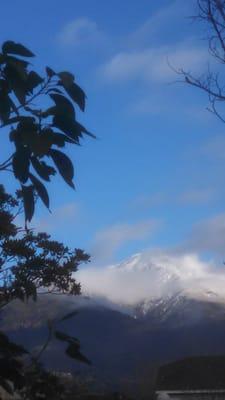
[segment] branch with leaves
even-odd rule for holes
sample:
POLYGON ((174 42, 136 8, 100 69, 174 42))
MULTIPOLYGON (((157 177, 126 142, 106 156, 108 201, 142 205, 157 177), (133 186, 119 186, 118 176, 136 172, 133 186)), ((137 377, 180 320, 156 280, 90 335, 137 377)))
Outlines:
POLYGON ((30 68, 29 58, 34 57, 33 53, 22 45, 8 40, 2 46, 2 51, 0 55, 0 114, 1 128, 6 129, 10 126, 9 139, 15 149, 8 159, 0 164, 0 171, 12 170, 15 177, 20 182, 25 214, 25 221, 31 221, 35 207, 35 192, 48 209, 50 204, 48 192, 42 181, 49 182, 58 171, 66 183, 73 188, 74 169, 73 164, 69 157, 57 148, 62 148, 66 145, 79 145, 84 134, 96 138, 81 124, 76 120, 75 106, 79 107, 81 111, 85 110, 86 94, 75 81, 74 75, 67 71, 57 72, 46 66, 46 76, 42 77, 35 71, 30 68), (47 108, 43 108, 43 104, 48 104, 47 108))

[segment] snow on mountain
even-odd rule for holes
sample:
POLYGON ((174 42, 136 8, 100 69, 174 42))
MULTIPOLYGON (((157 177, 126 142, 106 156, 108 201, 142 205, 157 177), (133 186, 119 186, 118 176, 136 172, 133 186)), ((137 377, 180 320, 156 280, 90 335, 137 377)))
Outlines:
POLYGON ((177 255, 158 252, 146 252, 136 254, 121 263, 104 268, 89 268, 82 272, 79 277, 83 286, 85 292, 92 296, 104 299, 118 307, 122 307, 137 317, 141 317, 148 316, 152 318, 167 319, 176 314, 184 319, 197 318, 208 313, 216 314, 215 309, 212 313, 212 309, 216 308, 224 317, 225 301, 225 271, 215 266, 211 263, 202 261, 198 256, 191 254, 182 254, 177 255))

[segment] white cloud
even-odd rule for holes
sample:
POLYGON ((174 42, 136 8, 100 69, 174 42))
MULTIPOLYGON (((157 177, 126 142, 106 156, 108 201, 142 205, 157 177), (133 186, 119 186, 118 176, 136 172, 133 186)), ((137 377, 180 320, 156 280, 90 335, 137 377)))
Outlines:
POLYGON ((183 43, 176 46, 164 46, 153 48, 153 47, 138 51, 125 51, 117 54, 101 67, 100 72, 105 80, 111 82, 121 82, 133 80, 138 80, 150 82, 169 82, 171 79, 176 80, 176 74, 170 65, 177 69, 184 68, 195 73, 200 72, 208 59, 208 55, 206 50, 201 48, 195 47, 188 43, 183 43))
POLYGON ((63 45, 70 46, 92 45, 99 42, 103 39, 104 35, 98 28, 97 23, 85 17, 83 18, 79 18, 72 21, 65 25, 61 32, 59 33, 58 38, 59 42, 63 45))
POLYGON ((83 288, 84 293, 101 297, 118 304, 134 304, 145 299, 156 298, 166 295, 172 295, 177 293, 181 290, 186 290, 194 294, 201 293, 201 290, 210 290, 224 296, 225 278, 225 272, 218 269, 212 263, 202 261, 196 254, 190 253, 179 254, 160 251, 149 251, 134 256, 120 264, 102 268, 95 268, 91 267, 79 271, 78 276, 83 288))
POLYGON ((133 224, 123 223, 113 225, 101 231, 96 234, 91 252, 94 260, 108 261, 112 257, 116 251, 126 244, 133 241, 139 241, 143 240, 148 237, 159 229, 161 222, 157 220, 152 219, 144 221, 138 222, 133 224))

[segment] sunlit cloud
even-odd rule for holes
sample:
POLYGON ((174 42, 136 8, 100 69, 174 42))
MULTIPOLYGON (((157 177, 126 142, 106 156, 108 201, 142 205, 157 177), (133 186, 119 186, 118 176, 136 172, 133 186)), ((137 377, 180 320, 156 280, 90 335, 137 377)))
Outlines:
POLYGON ((84 17, 82 18, 78 18, 71 21, 66 24, 58 35, 58 39, 59 43, 65 46, 78 46, 98 44, 100 42, 104 39, 104 35, 99 29, 95 21, 90 20, 89 18, 84 17))
POLYGON ((175 46, 164 46, 153 48, 149 48, 138 51, 127 51, 121 52, 115 55, 107 62, 102 67, 100 71, 105 81, 114 82, 123 82, 137 80, 157 83, 161 82, 164 83, 177 79, 174 69, 178 70, 182 68, 195 72, 200 72, 208 59, 208 55, 205 49, 194 47, 183 43, 175 46))
POLYGON ((181 291, 188 291, 190 296, 198 296, 203 291, 211 290, 217 294, 224 297, 225 272, 218 269, 213 263, 202 261, 195 253, 187 253, 179 254, 159 250, 157 251, 147 251, 141 254, 137 254, 120 264, 110 266, 103 268, 93 268, 84 269, 79 272, 79 278, 82 284, 84 293, 101 297, 115 303, 130 304, 134 304, 147 299, 152 299, 175 294, 181 291))

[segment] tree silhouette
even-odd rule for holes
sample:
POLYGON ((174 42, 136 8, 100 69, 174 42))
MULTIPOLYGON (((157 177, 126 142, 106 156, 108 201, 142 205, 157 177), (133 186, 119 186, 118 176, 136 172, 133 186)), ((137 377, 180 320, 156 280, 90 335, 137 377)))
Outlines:
POLYGON ((46 66, 45 76, 43 77, 33 70, 28 60, 35 56, 32 52, 21 44, 9 40, 3 43, 0 55, 0 129, 8 129, 9 139, 14 149, 7 159, 0 164, 0 171, 11 171, 19 182, 25 211, 25 222, 32 220, 35 207, 35 198, 39 197, 48 209, 50 204, 48 192, 42 181, 50 181, 54 175, 58 172, 69 186, 74 188, 74 169, 73 164, 68 156, 57 148, 63 148, 67 145, 79 145, 83 134, 96 137, 76 120, 75 105, 79 107, 81 111, 85 111, 85 104, 86 96, 84 92, 75 81, 74 75, 67 71, 57 72, 46 66))
MULTIPOLYGON (((58 173, 70 187, 74 188, 74 167, 69 157, 59 149, 72 144, 79 145, 83 134, 96 137, 76 120, 75 106, 79 107, 81 111, 85 110, 85 93, 76 83, 73 75, 68 71, 56 72, 46 66, 44 78, 32 69, 29 60, 35 55, 21 44, 7 40, 2 46, 0 57, 0 127, 3 132, 7 132, 12 148, 11 154, 0 165, 0 171, 8 171, 12 173, 19 184, 16 196, 7 193, 0 183, 0 311, 16 299, 24 302, 37 300, 39 294, 66 294, 72 296, 81 294, 81 288, 74 275, 80 263, 90 261, 90 256, 80 249, 72 249, 54 240, 46 233, 36 233, 27 227, 34 214, 36 201, 39 197, 49 210, 50 202, 48 192, 43 181, 48 182, 58 173), (24 210, 26 228, 18 226, 16 218, 24 210)), ((89 360, 81 353, 79 340, 64 333, 57 329, 57 321, 48 323, 49 334, 40 352, 34 356, 21 346, 11 342, 4 332, 0 332, 0 387, 9 393, 18 388, 23 399, 34 399, 42 397, 50 399, 62 398, 62 388, 58 380, 40 364, 39 359, 53 337, 66 343, 66 355, 89 365, 89 360)), ((70 313, 62 319, 72 318, 75 313, 70 313)))
POLYGON ((225 94, 225 88, 223 78, 221 80, 221 76, 223 73, 223 69, 225 62, 225 2, 222 0, 197 0, 198 14, 192 18, 205 24, 206 24, 208 35, 208 50, 213 60, 219 66, 216 72, 208 67, 207 72, 203 73, 199 76, 195 76, 191 73, 183 69, 177 71, 184 79, 186 83, 199 89, 207 94, 209 102, 208 110, 218 117, 223 122, 225 122, 224 110, 225 94))
MULTIPOLYGON (((88 254, 79 249, 72 250, 60 243, 51 239, 46 233, 36 233, 17 226, 14 220, 21 203, 21 197, 17 198, 5 192, 4 187, 0 184, 0 311, 11 302, 17 300, 24 302, 37 300, 39 294, 65 294, 73 296, 81 294, 81 287, 73 276, 80 264, 88 262, 90 258, 88 254)), ((90 364, 89 360, 81 353, 79 340, 64 333, 57 329, 57 322, 73 317, 76 312, 71 312, 57 321, 47 323, 49 333, 45 343, 39 353, 35 355, 30 354, 22 347, 10 341, 4 332, 0 332, 0 385, 8 392, 12 391, 8 381, 14 382, 14 389, 22 390, 28 399, 36 399, 37 376, 40 382, 39 389, 48 398, 56 399, 56 388, 59 393, 60 384, 54 376, 43 368, 39 362, 40 357, 47 347, 53 337, 67 344, 66 351, 67 355, 83 363, 90 364)))

